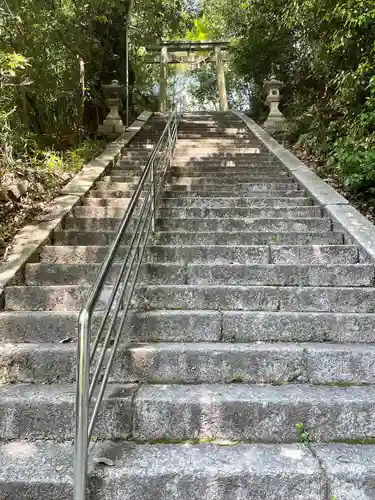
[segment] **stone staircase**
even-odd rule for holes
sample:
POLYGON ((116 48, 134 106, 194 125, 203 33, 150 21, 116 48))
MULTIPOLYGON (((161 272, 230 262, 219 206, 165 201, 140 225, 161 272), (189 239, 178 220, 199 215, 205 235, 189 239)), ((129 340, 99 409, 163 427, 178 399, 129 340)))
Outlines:
MULTIPOLYGON (((187 114, 182 121, 169 184, 161 205, 155 238, 148 247, 135 296, 135 305, 115 362, 90 452, 90 500, 246 500, 366 500, 375 499, 375 398, 374 380, 375 368, 375 310, 374 265, 322 212, 236 116, 230 113, 187 114)), ((78 313, 116 230, 150 150, 166 121, 155 116, 132 143, 124 159, 104 177, 32 262, 26 266, 22 283, 6 288, 4 310, 0 315, 0 372, 2 383, 0 402, 0 500, 71 499, 72 495, 72 443, 74 424, 76 325, 78 313)))

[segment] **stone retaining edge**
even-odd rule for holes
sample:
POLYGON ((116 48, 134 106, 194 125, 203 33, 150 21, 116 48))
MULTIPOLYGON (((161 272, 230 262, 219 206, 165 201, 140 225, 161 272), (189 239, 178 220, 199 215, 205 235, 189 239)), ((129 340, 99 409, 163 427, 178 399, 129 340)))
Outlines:
POLYGON ((325 211, 327 215, 333 222, 343 229, 344 233, 360 247, 368 257, 375 260, 375 226, 350 204, 345 198, 313 172, 301 161, 292 153, 268 134, 265 130, 244 114, 236 111, 231 111, 242 120, 253 134, 268 148, 271 153, 275 155, 296 180, 325 211))
POLYGON ((15 236, 12 242, 12 249, 6 261, 0 264, 0 300, 3 296, 3 289, 22 273, 25 264, 30 261, 40 246, 48 240, 53 230, 57 228, 74 207, 89 190, 110 165, 116 162, 126 146, 130 141, 141 129, 154 113, 145 110, 117 139, 109 143, 103 152, 86 164, 61 190, 58 196, 47 205, 46 209, 37 222, 23 227, 15 236))

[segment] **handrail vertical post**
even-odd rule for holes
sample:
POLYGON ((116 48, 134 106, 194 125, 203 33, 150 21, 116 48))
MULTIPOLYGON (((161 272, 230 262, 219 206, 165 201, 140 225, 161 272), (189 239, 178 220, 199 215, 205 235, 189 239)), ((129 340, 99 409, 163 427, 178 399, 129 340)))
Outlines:
POLYGON ((74 472, 74 500, 86 500, 87 488, 88 439, 89 417, 89 398, 90 376, 90 316, 85 309, 79 317, 79 325, 78 348, 77 357, 78 361, 77 366, 77 385, 76 408, 76 432, 75 449, 74 472))
POLYGON ((153 233, 155 232, 156 222, 156 204, 155 195, 156 197, 155 188, 155 173, 154 160, 152 160, 151 165, 151 174, 150 172, 151 178, 151 214, 152 218, 151 227, 153 233))

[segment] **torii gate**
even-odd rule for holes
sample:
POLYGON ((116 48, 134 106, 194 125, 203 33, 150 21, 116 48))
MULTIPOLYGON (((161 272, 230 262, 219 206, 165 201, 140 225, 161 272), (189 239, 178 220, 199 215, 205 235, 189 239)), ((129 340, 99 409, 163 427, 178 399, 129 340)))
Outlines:
POLYGON ((153 63, 160 63, 160 76, 159 99, 159 111, 163 113, 167 112, 167 64, 197 62, 188 57, 175 56, 174 53, 179 52, 189 52, 212 51, 214 55, 203 60, 210 62, 214 61, 216 65, 217 80, 219 93, 220 111, 228 111, 228 104, 222 52, 223 50, 227 50, 229 45, 229 41, 216 41, 212 42, 206 41, 201 42, 179 41, 165 41, 155 46, 148 49, 148 50, 160 52, 160 56, 146 58, 146 62, 153 63))

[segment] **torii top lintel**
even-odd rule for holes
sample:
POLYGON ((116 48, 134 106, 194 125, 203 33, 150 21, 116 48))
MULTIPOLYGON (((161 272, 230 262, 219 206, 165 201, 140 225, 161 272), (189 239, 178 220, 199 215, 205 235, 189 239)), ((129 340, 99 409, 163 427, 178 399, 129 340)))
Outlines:
POLYGON ((156 45, 147 49, 153 51, 160 51, 164 47, 166 47, 168 51, 175 52, 183 52, 200 51, 211 50, 217 47, 222 48, 220 49, 225 50, 229 48, 229 41, 203 41, 199 42, 185 41, 164 41, 156 45))

